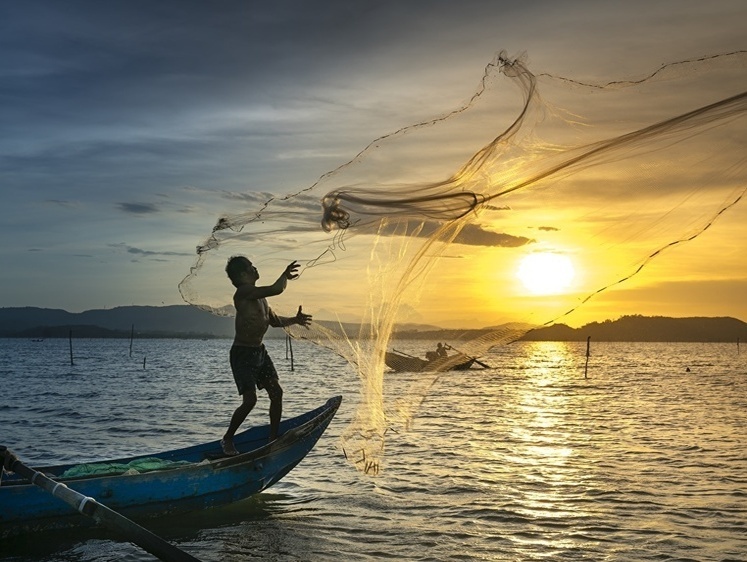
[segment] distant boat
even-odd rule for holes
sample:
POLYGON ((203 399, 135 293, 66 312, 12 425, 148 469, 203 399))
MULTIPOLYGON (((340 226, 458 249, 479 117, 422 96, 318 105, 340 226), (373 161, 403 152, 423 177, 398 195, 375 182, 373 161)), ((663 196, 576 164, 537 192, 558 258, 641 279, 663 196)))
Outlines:
MULTIPOLYGON (((241 454, 230 457, 225 456, 218 441, 165 452, 94 463, 112 465, 121 472, 114 474, 96 474, 94 465, 66 465, 38 467, 38 471, 84 495, 98 500, 103 504, 129 518, 138 518, 199 509, 227 504, 249 497, 276 483, 300 462, 314 446, 333 418, 343 398, 338 396, 329 400, 325 405, 297 417, 281 422, 281 437, 268 444, 269 426, 254 427, 235 436, 234 443, 241 454), (156 465, 158 469, 145 471, 129 468, 144 464, 156 465), (76 476, 62 476, 66 473, 76 472, 76 476), (88 474, 83 474, 89 467, 93 470, 88 474)), ((67 504, 16 474, 4 475, 0 483, 0 538, 27 532, 90 525, 94 523, 67 504)))
POLYGON ((469 370, 477 359, 458 354, 446 357, 440 357, 436 359, 427 360, 394 351, 385 353, 385 364, 391 369, 398 372, 419 372, 432 371, 469 370))

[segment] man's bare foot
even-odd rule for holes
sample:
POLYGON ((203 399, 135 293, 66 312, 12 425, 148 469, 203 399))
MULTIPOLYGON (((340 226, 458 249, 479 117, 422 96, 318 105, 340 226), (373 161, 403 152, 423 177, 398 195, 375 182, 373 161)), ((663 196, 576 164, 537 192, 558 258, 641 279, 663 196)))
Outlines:
POLYGON ((232 439, 223 438, 220 443, 223 451, 227 456, 235 456, 239 454, 234 445, 232 439))

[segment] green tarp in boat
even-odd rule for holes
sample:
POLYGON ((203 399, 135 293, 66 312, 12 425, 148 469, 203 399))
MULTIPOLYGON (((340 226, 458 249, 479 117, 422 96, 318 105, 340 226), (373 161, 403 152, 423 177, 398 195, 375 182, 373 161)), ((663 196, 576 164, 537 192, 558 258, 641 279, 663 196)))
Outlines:
POLYGON ((132 461, 128 463, 99 463, 83 464, 77 465, 65 471, 61 476, 62 478, 91 476, 104 476, 122 474, 135 474, 157 470, 169 469, 192 464, 187 461, 172 461, 156 458, 145 458, 132 461))

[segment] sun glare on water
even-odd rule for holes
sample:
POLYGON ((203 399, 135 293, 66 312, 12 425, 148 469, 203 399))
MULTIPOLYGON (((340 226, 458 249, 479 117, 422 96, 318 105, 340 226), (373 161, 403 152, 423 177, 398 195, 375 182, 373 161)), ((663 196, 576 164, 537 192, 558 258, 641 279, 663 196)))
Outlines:
POLYGON ((568 289, 575 275, 575 271, 571 261, 566 255, 548 252, 528 254, 521 261, 517 272, 517 276, 527 290, 536 295, 549 295, 561 293, 568 289))

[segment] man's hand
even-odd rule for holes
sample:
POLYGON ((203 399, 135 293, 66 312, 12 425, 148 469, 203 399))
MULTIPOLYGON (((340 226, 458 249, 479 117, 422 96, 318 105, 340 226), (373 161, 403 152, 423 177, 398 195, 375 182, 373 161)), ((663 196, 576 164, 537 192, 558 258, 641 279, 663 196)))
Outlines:
POLYGON ((312 318, 312 315, 306 314, 302 312, 302 307, 300 304, 297 314, 295 318, 296 323, 307 328, 311 322, 312 318))
POLYGON ((286 279, 291 280, 295 279, 299 277, 297 271, 300 266, 295 260, 287 266, 283 274, 286 279))

